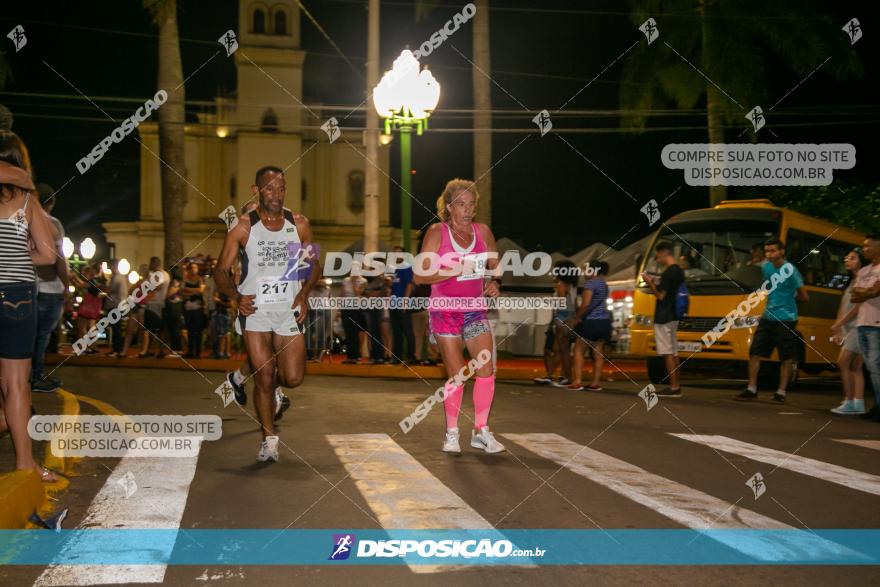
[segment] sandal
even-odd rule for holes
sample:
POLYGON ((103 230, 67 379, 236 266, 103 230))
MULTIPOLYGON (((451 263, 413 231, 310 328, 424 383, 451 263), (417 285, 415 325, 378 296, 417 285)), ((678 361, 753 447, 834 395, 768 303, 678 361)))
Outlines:
POLYGON ((59 479, 52 471, 44 467, 40 467, 41 472, 40 476, 42 482, 47 483, 53 483, 58 481, 59 479))

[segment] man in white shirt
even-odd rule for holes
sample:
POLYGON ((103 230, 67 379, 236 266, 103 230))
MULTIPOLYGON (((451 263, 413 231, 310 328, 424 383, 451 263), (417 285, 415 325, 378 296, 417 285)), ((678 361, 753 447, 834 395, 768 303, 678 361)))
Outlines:
MULTIPOLYGON (((149 294, 145 308, 144 327, 159 344, 157 358, 164 355, 161 336, 163 331, 163 317, 166 297, 170 282, 170 275, 162 269, 161 258, 153 256, 150 260, 149 270, 151 280, 159 285, 149 294), (159 273, 161 279, 152 277, 154 273, 159 273)), ((138 355, 139 358, 144 358, 150 355, 151 341, 147 346, 145 351, 138 355)))
POLYGON ((880 238, 868 235, 864 243, 863 254, 872 263, 859 270, 852 292, 851 301, 858 304, 857 327, 860 351, 863 356, 865 365, 870 374, 875 397, 875 403, 871 410, 860 417, 880 423, 880 238))
POLYGON ((33 392, 52 393, 62 385, 60 379, 44 374, 44 357, 52 332, 56 329, 62 314, 65 294, 70 283, 67 263, 62 252, 62 244, 65 234, 61 222, 51 214, 55 202, 54 189, 46 184, 37 184, 37 188, 42 206, 49 217, 51 229, 57 254, 55 261, 52 265, 36 266, 38 295, 37 302, 37 330, 31 375, 31 387, 33 392))

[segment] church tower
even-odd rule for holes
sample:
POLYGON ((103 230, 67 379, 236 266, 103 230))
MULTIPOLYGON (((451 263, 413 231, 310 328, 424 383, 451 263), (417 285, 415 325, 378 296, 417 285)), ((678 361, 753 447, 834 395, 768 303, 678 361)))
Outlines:
POLYGON ((236 193, 238 206, 249 198, 256 170, 265 165, 274 165, 285 170, 287 190, 286 206, 298 212, 302 207, 302 167, 300 159, 303 146, 303 80, 302 71, 305 54, 300 48, 300 19, 299 8, 295 0, 239 0, 239 47, 234 55, 237 75, 234 120, 235 124, 237 160, 235 175, 236 193))
MULTIPOLYGON (((300 8, 295 0, 239 0, 239 21, 235 33, 239 46, 233 55, 237 88, 234 94, 215 97, 216 111, 196 113, 197 122, 185 124, 185 169, 179 171, 187 180, 187 203, 184 211, 183 242, 188 255, 203 254, 216 256, 226 235, 218 216, 231 203, 238 209, 250 198, 256 170, 270 164, 285 170, 287 192, 284 205, 309 217, 314 236, 323 251, 362 250, 364 223, 364 179, 366 164, 380 168, 379 212, 380 240, 387 246, 400 241, 400 231, 390 225, 389 186, 389 146, 380 146, 378 162, 367 162, 363 145, 362 118, 353 114, 346 119, 336 110, 325 109, 304 97, 303 68, 306 52, 301 49, 300 8), (320 126, 332 116, 339 117, 341 133, 331 142, 320 126)), ((137 264, 146 263, 152 255, 162 255, 164 236, 162 221, 161 172, 157 122, 148 120, 137 128, 142 143, 140 159, 140 213, 137 221, 103 223, 107 240, 115 244, 117 255, 137 264)))

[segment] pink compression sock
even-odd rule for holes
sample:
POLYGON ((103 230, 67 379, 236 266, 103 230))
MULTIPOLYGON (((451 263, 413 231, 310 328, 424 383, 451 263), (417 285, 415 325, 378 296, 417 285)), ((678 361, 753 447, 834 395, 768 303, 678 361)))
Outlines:
POLYGON ((446 396, 443 403, 446 416, 447 429, 458 428, 458 419, 463 397, 463 385, 456 387, 446 384, 445 388, 446 396))
POLYGON ((489 415, 494 395, 495 379, 494 375, 487 377, 475 377, 475 382, 473 394, 475 413, 475 428, 478 430, 487 425, 489 415))

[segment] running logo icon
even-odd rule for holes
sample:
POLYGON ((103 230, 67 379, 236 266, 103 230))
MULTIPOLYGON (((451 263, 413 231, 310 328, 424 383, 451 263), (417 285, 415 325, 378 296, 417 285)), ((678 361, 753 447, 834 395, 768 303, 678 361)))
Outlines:
POLYGON ((656 389, 653 384, 649 384, 639 392, 638 397, 642 398, 646 405, 648 411, 655 407, 659 401, 657 394, 655 393, 656 389))
POLYGON ((327 559, 336 561, 341 560, 347 560, 349 557, 356 541, 356 537, 352 534, 333 534, 333 548, 330 557, 327 559))
POLYGON ((330 143, 333 143, 342 134, 339 128, 337 119, 335 117, 331 117, 331 118, 321 125, 321 129, 327 134, 330 143))
POLYGON ((652 44, 659 36, 659 30, 657 26, 656 21, 652 18, 648 18, 643 24, 639 26, 639 30, 641 30, 645 36, 648 42, 648 45, 652 44))
POLYGON ((25 29, 20 25, 16 25, 6 36, 13 42, 16 52, 23 48, 27 43, 27 39, 25 35, 25 29))
POLYGON ((237 39, 234 31, 230 29, 219 38, 218 41, 224 48, 228 57, 237 51, 238 47, 237 39))
POLYGON ((659 205, 657 204, 656 200, 652 199, 642 207, 639 210, 645 214, 649 222, 649 227, 651 226, 659 219, 660 215, 659 205))
POLYGON ((26 215, 23 209, 18 209, 9 220, 12 222, 16 229, 17 235, 22 235, 27 234, 28 230, 28 225, 26 215))
POLYGON ((531 120, 537 125, 540 130, 541 136, 543 136, 552 129, 552 123, 549 112, 546 110, 542 110, 531 120))
POLYGON ((300 242, 288 243, 287 266, 282 281, 301 281, 306 280, 310 276, 313 264, 320 257, 320 245, 313 243, 303 246, 300 242))
POLYGON ((852 45, 854 45, 863 35, 862 29, 859 22, 857 18, 852 18, 842 29, 849 37, 852 45))
POLYGON ((229 382, 224 380, 224 382, 217 388, 216 388, 215 392, 223 401, 223 407, 226 408, 233 401, 234 397, 234 391, 232 387, 229 382))
POLYGON ((234 206, 230 205, 217 216, 225 223, 227 227, 227 231, 229 231, 237 225, 238 221, 238 217, 236 208, 234 206))
POLYGON ((751 488, 754 495, 754 499, 756 500, 762 495, 766 492, 766 485, 764 481, 763 477, 760 472, 756 472, 745 484, 751 488))
POLYGON ((766 121, 762 110, 760 106, 756 106, 744 117, 752 123, 755 132, 759 131, 759 130, 765 126, 766 121))
POLYGON ((138 487, 132 472, 128 471, 125 475, 117 480, 116 484, 120 486, 124 493, 125 499, 129 498, 137 491, 138 487))

